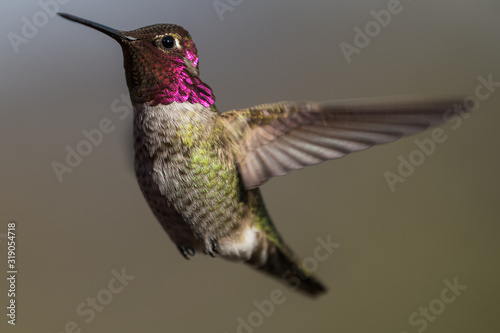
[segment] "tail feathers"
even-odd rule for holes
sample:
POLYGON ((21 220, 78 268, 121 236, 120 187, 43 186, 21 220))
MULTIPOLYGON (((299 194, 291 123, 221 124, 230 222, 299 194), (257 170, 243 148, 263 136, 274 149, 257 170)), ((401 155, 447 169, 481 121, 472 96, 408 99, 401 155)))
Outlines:
POLYGON ((258 269, 279 279, 293 290, 298 290, 314 297, 322 294, 326 292, 326 288, 310 273, 305 270, 292 255, 286 253, 271 242, 267 242, 267 248, 263 251, 267 251, 267 255, 262 255, 262 252, 253 254, 254 256, 246 263, 254 265, 258 269), (258 255, 259 259, 265 258, 265 262, 259 265, 256 256, 254 255, 258 255))

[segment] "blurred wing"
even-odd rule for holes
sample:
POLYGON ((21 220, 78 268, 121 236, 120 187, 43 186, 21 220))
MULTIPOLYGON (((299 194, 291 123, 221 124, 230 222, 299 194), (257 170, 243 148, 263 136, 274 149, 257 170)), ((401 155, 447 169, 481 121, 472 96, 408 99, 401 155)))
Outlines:
POLYGON ((429 127, 443 122, 464 108, 458 107, 463 99, 451 99, 431 100, 403 98, 382 98, 334 102, 329 104, 284 102, 257 106, 247 109, 230 111, 222 114, 228 135, 234 141, 234 151, 246 190, 257 187, 272 177, 286 174, 290 171, 319 163, 326 160, 340 158, 352 152, 363 150, 375 145, 391 142, 401 137, 419 132, 429 127))

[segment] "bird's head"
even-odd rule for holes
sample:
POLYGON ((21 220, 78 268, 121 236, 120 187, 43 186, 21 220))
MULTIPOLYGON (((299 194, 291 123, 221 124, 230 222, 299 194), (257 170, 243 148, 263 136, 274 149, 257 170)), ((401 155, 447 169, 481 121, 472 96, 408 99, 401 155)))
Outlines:
POLYGON ((167 105, 173 102, 181 102, 199 103, 207 107, 211 106, 215 100, 211 88, 199 79, 198 53, 193 40, 188 32, 181 27, 173 24, 157 24, 130 31, 121 31, 87 20, 69 14, 59 13, 63 18, 85 25, 102 32, 116 40, 122 46, 127 83, 133 104, 146 103, 152 106, 159 104, 167 105))

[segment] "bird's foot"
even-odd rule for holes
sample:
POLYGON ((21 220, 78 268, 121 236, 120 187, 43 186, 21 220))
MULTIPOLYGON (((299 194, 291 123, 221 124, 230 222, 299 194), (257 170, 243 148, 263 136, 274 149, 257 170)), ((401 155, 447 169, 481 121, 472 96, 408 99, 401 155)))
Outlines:
POLYGON ((214 258, 215 258, 215 254, 218 254, 218 245, 216 240, 215 239, 211 239, 206 242, 205 249, 203 250, 204 254, 207 254, 214 258))
POLYGON ((193 248, 189 247, 184 247, 180 245, 177 245, 177 247, 183 257, 188 260, 191 259, 188 257, 193 257, 195 254, 195 252, 193 248))

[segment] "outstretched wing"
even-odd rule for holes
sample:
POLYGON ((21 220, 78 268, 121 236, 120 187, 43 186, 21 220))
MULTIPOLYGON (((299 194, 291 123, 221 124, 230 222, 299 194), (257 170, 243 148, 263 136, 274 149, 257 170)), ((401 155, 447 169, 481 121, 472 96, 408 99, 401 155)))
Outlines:
POLYGON ((335 102, 323 105, 311 102, 282 102, 274 104, 266 104, 246 109, 229 111, 220 115, 225 122, 227 135, 233 140, 235 154, 246 190, 257 187, 272 177, 283 175, 291 171, 328 160, 342 157, 352 152, 363 150, 375 145, 393 141, 401 137, 419 132, 429 127, 443 122, 459 111, 464 111, 460 99, 451 99, 430 100, 410 98, 380 98, 335 102))

